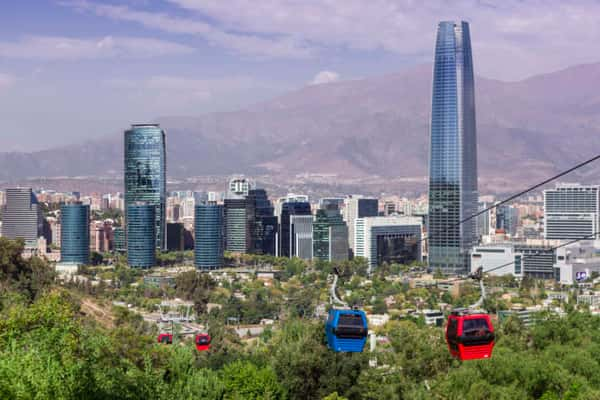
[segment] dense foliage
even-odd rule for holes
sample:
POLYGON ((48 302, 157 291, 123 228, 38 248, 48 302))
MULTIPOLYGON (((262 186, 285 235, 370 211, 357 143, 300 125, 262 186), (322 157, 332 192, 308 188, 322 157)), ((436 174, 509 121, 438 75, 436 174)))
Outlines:
MULTIPOLYGON (((408 320, 392 320, 379 331, 390 340, 379 344, 375 353, 339 354, 326 350, 322 323, 303 312, 307 298, 316 296, 316 289, 298 284, 301 296, 285 293, 291 305, 277 304, 278 309, 285 308, 281 325, 250 341, 243 341, 223 323, 222 313, 213 315, 209 330, 214 339, 209 352, 198 353, 190 343, 181 342, 170 346, 155 344, 155 332, 138 315, 122 307, 113 309, 114 319, 108 327, 84 314, 82 291, 55 285, 49 268, 41 259, 24 260, 19 256, 22 244, 0 239, 0 398, 13 399, 326 399, 545 399, 600 399, 600 319, 585 312, 573 311, 563 317, 547 314, 531 328, 525 328, 517 318, 510 318, 498 328, 498 340, 492 359, 463 363, 449 358, 441 329, 408 320), (377 366, 370 366, 368 361, 377 359, 377 366)), ((215 290, 214 281, 192 273, 181 275, 174 292, 205 306, 215 290)), ((248 289, 248 296, 239 304, 269 304, 269 292, 248 289)), ((402 295, 419 297, 427 296, 427 290, 415 289, 402 295)), ((373 294, 385 287, 374 278, 373 294)))

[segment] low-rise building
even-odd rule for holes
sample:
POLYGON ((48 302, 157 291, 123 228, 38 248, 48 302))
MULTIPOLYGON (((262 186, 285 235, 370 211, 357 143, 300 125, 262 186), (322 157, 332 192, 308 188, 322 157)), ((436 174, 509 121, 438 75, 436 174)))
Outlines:
POLYGON ((554 267, 560 283, 570 285, 578 282, 582 282, 593 277, 592 275, 600 275, 600 248, 596 247, 595 241, 582 241, 557 249, 556 260, 554 267))

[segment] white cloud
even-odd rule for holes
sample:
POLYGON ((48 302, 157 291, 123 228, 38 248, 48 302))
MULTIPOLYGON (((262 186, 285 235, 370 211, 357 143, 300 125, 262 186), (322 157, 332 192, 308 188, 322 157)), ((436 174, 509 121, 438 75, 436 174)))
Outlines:
POLYGON ((334 82, 340 80, 340 76, 337 72, 325 70, 318 73, 317 73, 313 79, 310 83, 310 84, 315 85, 334 82))
POLYGON ((15 77, 9 74, 3 73, 0 72, 0 90, 7 88, 8 88, 14 85, 16 81, 15 77))
POLYGON ((75 1, 65 1, 60 4, 82 11, 86 11, 115 20, 122 21, 136 22, 148 28, 161 30, 168 33, 196 35, 203 37, 209 44, 222 47, 242 54, 265 57, 307 58, 314 52, 311 48, 291 37, 267 38, 259 35, 247 34, 238 34, 225 31, 200 20, 178 17, 173 17, 165 13, 134 10, 126 6, 118 6, 94 3, 86 0, 79 0, 75 1))
POLYGON ((432 57, 436 25, 439 20, 460 19, 470 21, 477 72, 499 78, 514 79, 537 73, 558 69, 574 64, 598 61, 599 56, 592 49, 597 48, 597 39, 600 35, 600 24, 596 23, 600 11, 600 3, 593 0, 564 0, 553 2, 542 0, 505 0, 501 2, 477 0, 435 0, 422 1, 412 0, 307 0, 303 1, 291 0, 167 0, 176 6, 195 12, 197 16, 207 17, 226 29, 293 39, 308 46, 343 48, 355 50, 380 50, 405 56, 414 61, 430 61, 432 57))
POLYGON ((92 39, 86 39, 52 36, 28 36, 14 42, 0 42, 0 57, 30 59, 59 60, 69 60, 115 58, 145 58, 168 55, 186 54, 193 52, 193 48, 176 43, 157 39, 126 37, 115 37, 109 36, 92 39))

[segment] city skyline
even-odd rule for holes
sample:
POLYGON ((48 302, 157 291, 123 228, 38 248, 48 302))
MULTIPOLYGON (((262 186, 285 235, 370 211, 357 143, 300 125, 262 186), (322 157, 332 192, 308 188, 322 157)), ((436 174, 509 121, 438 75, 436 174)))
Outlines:
POLYGON ((227 7, 212 2, 188 1, 141 2, 137 1, 59 1, 37 2, 30 0, 10 3, 0 30, 3 38, 0 42, 0 114, 7 128, 0 135, 4 151, 44 149, 115 134, 125 124, 156 119, 166 115, 197 115, 211 111, 236 109, 309 84, 353 79, 396 72, 430 60, 434 35, 430 28, 438 20, 458 17, 471 21, 478 35, 473 45, 480 57, 476 69, 485 77, 507 80, 515 80, 564 68, 571 65, 600 61, 593 53, 585 50, 593 47, 598 28, 592 15, 599 5, 587 0, 563 2, 542 8, 539 2, 504 2, 500 5, 473 1, 457 1, 450 10, 437 0, 421 8, 405 1, 380 0, 365 12, 360 1, 354 1, 342 7, 332 3, 257 2, 251 11, 242 3, 227 7), (507 62, 512 58, 520 59, 519 63, 507 62), (561 25, 560 32, 552 28, 561 25))

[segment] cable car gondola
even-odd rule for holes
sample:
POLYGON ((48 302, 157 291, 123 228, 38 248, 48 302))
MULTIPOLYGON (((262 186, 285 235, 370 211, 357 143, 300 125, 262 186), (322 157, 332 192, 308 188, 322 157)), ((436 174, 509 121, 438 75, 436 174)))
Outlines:
POLYGON ((367 339, 368 329, 367 320, 364 311, 360 310, 334 309, 330 309, 326 325, 326 332, 328 347, 337 352, 362 352, 367 339))
POLYGON ((210 349, 211 339, 210 335, 206 333, 200 333, 195 336, 195 345, 197 350, 200 351, 205 351, 210 349))
POLYGON ((446 338, 450 352, 452 356, 461 360, 485 359, 491 357, 494 345, 494 329, 488 314, 473 312, 465 309, 463 310, 454 310, 449 317, 446 332, 446 338))
POLYGON ((345 308, 337 308, 333 307, 329 311, 325 327, 328 348, 336 352, 362 352, 366 342, 368 333, 368 325, 365 312, 361 310, 350 309, 347 304, 338 298, 335 290, 338 278, 338 271, 334 267, 334 280, 330 292, 330 300, 332 304, 337 303, 345 308))
POLYGON ((173 335, 169 333, 160 333, 158 336, 158 343, 165 344, 172 344, 173 342, 173 335))
POLYGON ((461 360, 485 359, 491 357, 494 345, 495 336, 494 329, 488 314, 476 310, 482 305, 485 298, 485 288, 483 282, 483 270, 481 266, 475 273, 470 276, 471 278, 479 281, 481 292, 481 296, 478 302, 468 308, 454 309, 448 319, 446 330, 446 340, 451 355, 461 360))

